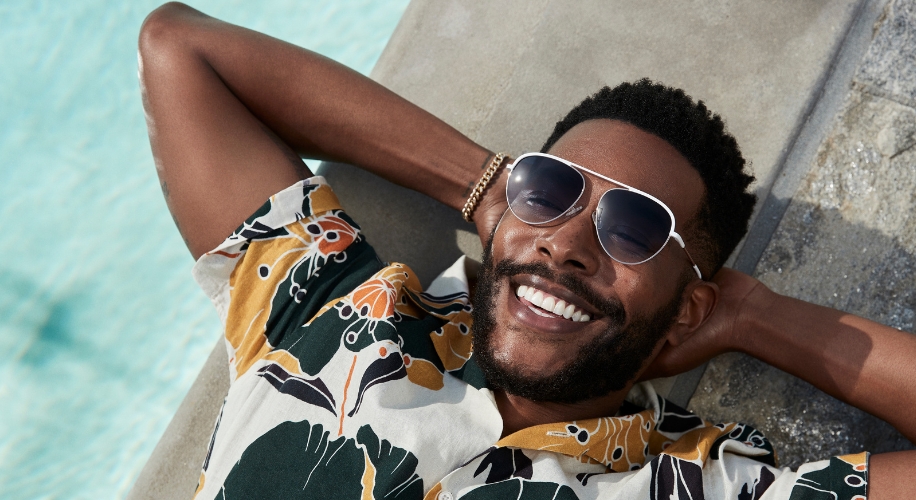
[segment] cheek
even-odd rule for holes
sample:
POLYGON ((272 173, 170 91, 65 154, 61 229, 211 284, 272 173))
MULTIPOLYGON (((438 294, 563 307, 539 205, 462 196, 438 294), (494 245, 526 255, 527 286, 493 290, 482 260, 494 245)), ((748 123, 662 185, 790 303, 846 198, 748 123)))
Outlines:
POLYGON ((497 227, 493 235, 492 252, 492 258, 495 263, 505 259, 521 262, 529 261, 531 253, 535 250, 533 242, 536 236, 532 227, 519 221, 508 210, 497 227))
POLYGON ((628 318, 647 317, 657 312, 660 307, 668 303, 671 299, 672 291, 676 289, 679 275, 663 271, 668 268, 666 263, 651 261, 647 263, 634 266, 618 265, 618 272, 614 287, 615 292, 624 306, 628 318))

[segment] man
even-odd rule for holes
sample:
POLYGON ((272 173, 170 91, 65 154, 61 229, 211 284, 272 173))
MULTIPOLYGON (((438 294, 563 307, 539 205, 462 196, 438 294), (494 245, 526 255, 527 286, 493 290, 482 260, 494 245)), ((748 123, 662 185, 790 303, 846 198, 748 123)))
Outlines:
POLYGON ((724 351, 741 350, 804 379, 834 396, 889 421, 912 441, 916 435, 914 371, 907 362, 916 354, 916 342, 908 335, 860 318, 774 294, 752 278, 720 267, 746 230, 753 201, 739 151, 719 119, 678 91, 644 81, 602 90, 561 120, 542 152, 508 159, 482 148, 436 118, 358 74, 310 52, 207 17, 181 4, 166 4, 148 17, 140 37, 140 70, 153 152, 168 205, 197 263, 194 274, 225 320, 232 384, 215 430, 198 488, 198 498, 795 498, 904 498, 914 485, 914 452, 846 455, 803 466, 796 472, 776 468, 772 449, 759 432, 739 424, 711 425, 663 400, 638 380, 685 371, 724 351), (423 292, 408 266, 381 263, 322 178, 312 177, 300 156, 353 163, 432 197, 472 218, 487 250, 474 298, 460 260, 423 292))

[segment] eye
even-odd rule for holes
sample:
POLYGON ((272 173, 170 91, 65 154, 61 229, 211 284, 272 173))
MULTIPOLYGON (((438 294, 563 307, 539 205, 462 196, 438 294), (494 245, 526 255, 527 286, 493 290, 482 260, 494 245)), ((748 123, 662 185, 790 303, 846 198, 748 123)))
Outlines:
POLYGON ((652 253, 650 240, 640 231, 632 227, 624 225, 615 225, 608 228, 606 233, 610 244, 615 250, 620 252, 620 258, 628 257, 640 261, 652 253))
POLYGON ((524 202, 528 205, 534 207, 540 207, 547 209, 559 210, 560 208, 550 199, 548 194, 543 192, 531 192, 524 195, 524 202))
POLYGON ((563 213, 568 207, 549 192, 541 190, 527 190, 520 193, 513 202, 513 206, 524 205, 526 212, 545 220, 557 217, 563 213))

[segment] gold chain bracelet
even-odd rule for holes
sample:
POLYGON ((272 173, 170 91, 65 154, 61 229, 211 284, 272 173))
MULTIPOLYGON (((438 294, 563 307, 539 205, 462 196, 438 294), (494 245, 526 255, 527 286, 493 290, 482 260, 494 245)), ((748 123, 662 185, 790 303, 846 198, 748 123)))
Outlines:
POLYGON ((474 188, 461 211, 464 219, 468 222, 473 222, 473 214, 477 207, 483 193, 501 166, 506 156, 506 153, 498 153, 492 159, 487 169, 474 188))

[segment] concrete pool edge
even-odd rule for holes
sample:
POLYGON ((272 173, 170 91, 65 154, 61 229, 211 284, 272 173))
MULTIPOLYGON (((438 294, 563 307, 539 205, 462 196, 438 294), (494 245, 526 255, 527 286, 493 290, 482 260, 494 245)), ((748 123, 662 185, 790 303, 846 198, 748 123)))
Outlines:
POLYGON ((207 449, 210 435, 229 387, 228 360, 224 339, 219 338, 196 379, 187 393, 126 498, 133 500, 190 497, 199 478, 207 449))

